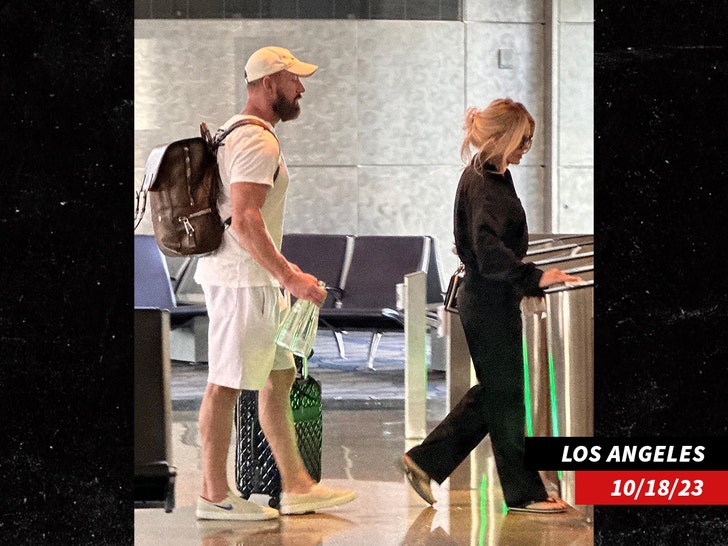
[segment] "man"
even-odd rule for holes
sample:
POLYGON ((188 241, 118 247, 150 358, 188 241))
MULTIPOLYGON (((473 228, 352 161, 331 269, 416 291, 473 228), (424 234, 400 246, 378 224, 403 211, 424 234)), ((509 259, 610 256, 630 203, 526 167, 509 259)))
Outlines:
POLYGON ((305 90, 300 78, 312 75, 318 66, 299 61, 285 48, 265 47, 252 54, 245 67, 248 96, 243 112, 230 118, 224 128, 246 117, 265 124, 268 129, 250 123, 231 132, 217 153, 223 188, 218 202, 222 218, 232 217, 221 247, 213 254, 200 259, 195 278, 203 287, 209 315, 209 376, 199 415, 199 426, 202 439, 203 486, 197 505, 197 517, 201 519, 263 520, 278 517, 278 511, 243 499, 229 490, 226 469, 227 456, 230 445, 234 407, 241 389, 259 390, 259 418, 280 472, 282 488, 280 514, 304 513, 349 502, 356 496, 353 491, 328 488, 316 483, 307 472, 298 449, 292 418, 289 393, 295 377, 293 354, 275 345, 275 335, 284 305, 280 287, 287 289, 293 296, 322 304, 327 292, 318 286, 316 277, 303 272, 280 253, 285 198, 289 179, 286 164, 273 131, 276 122, 296 119, 300 112, 299 100, 305 90))

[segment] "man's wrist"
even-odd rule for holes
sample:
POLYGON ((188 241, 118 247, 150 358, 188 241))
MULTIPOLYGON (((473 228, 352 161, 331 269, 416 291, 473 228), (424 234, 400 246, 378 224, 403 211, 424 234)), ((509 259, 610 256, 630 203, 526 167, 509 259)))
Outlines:
POLYGON ((276 277, 281 285, 286 286, 290 284, 294 278, 296 273, 290 263, 286 261, 284 266, 280 273, 276 277))

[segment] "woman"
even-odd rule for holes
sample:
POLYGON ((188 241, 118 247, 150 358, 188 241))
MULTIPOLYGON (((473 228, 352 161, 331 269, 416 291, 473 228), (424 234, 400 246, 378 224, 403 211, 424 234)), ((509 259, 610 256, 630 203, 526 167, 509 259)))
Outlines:
POLYGON ((414 490, 429 504, 436 502, 430 489, 430 479, 442 483, 481 441, 489 433, 506 505, 513 511, 544 513, 563 512, 568 505, 554 493, 549 497, 537 471, 525 469, 524 456, 525 419, 523 363, 520 302, 523 297, 543 295, 543 288, 557 283, 576 282, 580 279, 555 269, 545 272, 522 260, 527 251, 528 233, 525 212, 515 190, 508 165, 518 164, 530 148, 536 123, 523 105, 510 99, 498 99, 482 110, 471 108, 466 113, 465 125, 466 135, 461 150, 464 160, 472 159, 461 176, 455 202, 454 235, 458 254, 465 267, 465 276, 457 295, 460 316, 478 381, 422 444, 413 448, 402 457, 400 464, 414 490))

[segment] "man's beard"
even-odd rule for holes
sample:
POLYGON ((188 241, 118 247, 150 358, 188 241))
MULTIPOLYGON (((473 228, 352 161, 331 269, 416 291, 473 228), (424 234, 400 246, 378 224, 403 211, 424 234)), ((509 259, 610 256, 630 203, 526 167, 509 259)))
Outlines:
POLYGON ((276 100, 275 100, 272 106, 273 111, 283 122, 295 119, 300 115, 300 107, 295 101, 288 101, 279 90, 276 100))

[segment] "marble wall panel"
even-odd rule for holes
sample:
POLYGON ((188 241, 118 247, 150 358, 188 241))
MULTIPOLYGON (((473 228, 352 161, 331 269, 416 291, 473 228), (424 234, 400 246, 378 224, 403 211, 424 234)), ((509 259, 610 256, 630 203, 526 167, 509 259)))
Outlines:
POLYGON ((560 26, 559 86, 559 121, 555 129, 558 131, 559 151, 559 165, 593 166, 593 141, 594 127, 593 122, 594 102, 593 46, 593 24, 567 24, 560 26))
POLYGON ((593 0, 560 0, 559 5, 559 18, 560 22, 580 22, 593 23, 594 19, 594 5, 593 0))
POLYGON ((526 213, 529 231, 536 233, 545 231, 545 218, 546 204, 544 199, 545 191, 545 169, 541 166, 529 166, 521 164, 510 168, 516 190, 526 213))
MULTIPOLYGON (((385 234, 425 233, 437 236, 444 272, 454 268, 456 260, 451 254, 452 205, 460 169, 459 148, 462 136, 462 116, 466 106, 483 106, 498 96, 511 96, 525 103, 538 122, 533 149, 512 172, 534 233, 544 226, 543 111, 544 98, 543 27, 539 24, 377 21, 249 20, 139 20, 135 22, 135 179, 139 187, 146 157, 155 145, 196 134, 200 120, 216 126, 241 109, 246 95, 241 71, 250 52, 286 37, 286 46, 302 59, 319 64, 319 72, 306 80, 300 119, 277 125, 292 175, 286 222, 286 232, 385 234), (498 70, 498 48, 513 48, 516 54, 513 70, 498 70)), ((593 139, 582 114, 593 103, 577 88, 583 85, 584 50, 591 47, 591 34, 577 23, 561 33, 572 45, 560 67, 562 100, 585 105, 578 109, 583 119, 564 119, 561 138, 570 144, 572 131, 581 131, 569 151, 593 139)), ((591 185, 592 169, 560 169, 569 182, 555 187, 565 206, 555 205, 554 227, 562 223, 562 231, 590 231, 592 222, 591 185)), ((575 159, 563 155, 562 161, 590 163, 582 149, 575 159)), ((520 12, 536 5, 518 1, 513 11, 520 12)), ((138 232, 151 234, 151 224, 144 222, 138 232)), ((490 0, 485 4, 505 9, 505 2, 490 0)))
POLYGON ((417 165, 457 163, 457 152, 463 108, 464 78, 464 27, 460 22, 369 21, 358 23, 358 139, 359 165, 417 165))
POLYGON ((271 44, 272 37, 287 36, 285 45, 301 58, 319 65, 319 71, 312 77, 304 80, 306 91, 301 102, 302 114, 298 120, 277 126, 278 132, 286 144, 286 155, 290 164, 356 164, 356 21, 295 21, 297 32, 291 33, 292 21, 162 21, 138 20, 135 24, 135 105, 135 119, 137 131, 158 130, 160 142, 186 137, 195 132, 200 121, 204 120, 217 127, 243 108, 246 96, 243 71, 248 56, 258 48, 271 44))
POLYGON ((536 121, 536 130, 532 148, 522 161, 523 165, 544 164, 544 68, 543 49, 544 31, 542 25, 467 23, 467 73, 466 106, 486 107, 495 98, 509 97, 524 104, 536 121), (513 49, 513 69, 500 69, 498 62, 498 52, 500 48, 513 49))
MULTIPOLYGON (((205 21, 137 20, 135 24, 135 155, 134 172, 135 190, 140 188, 147 156, 154 147, 175 140, 199 135, 199 123, 205 121, 215 127, 230 115, 235 85, 234 58, 231 37, 241 25, 219 21, 205 21)), ((147 213, 136 233, 152 233, 151 221, 147 213)))
POLYGON ((463 12, 465 21, 494 22, 536 22, 540 23, 544 21, 544 4, 543 0, 463 0, 463 12))
POLYGON ((156 77, 155 51, 159 48, 157 39, 153 38, 140 39, 135 37, 134 44, 134 65, 135 69, 134 82, 135 91, 134 104, 134 123, 135 131, 147 131, 157 129, 161 124, 157 117, 157 103, 166 101, 169 87, 161 86, 156 77), (164 90, 164 94, 160 94, 160 90, 164 90))
POLYGON ((332 233, 353 234, 357 232, 358 204, 358 186, 357 179, 358 173, 356 167, 309 167, 297 166, 291 168, 291 179, 287 197, 284 229, 285 233, 332 233))
MULTIPOLYGON (((454 241, 452 231, 454 198, 463 166, 420 167, 416 166, 378 167, 360 167, 359 180, 359 219, 358 234, 418 234, 434 236, 437 240, 438 254, 445 272, 453 271, 457 267, 458 259, 452 252, 454 241)), ((515 186, 526 212, 530 230, 534 232, 544 231, 544 169, 539 166, 514 166, 512 170, 515 186)))
POLYGON ((559 168, 559 205, 555 213, 555 232, 566 233, 594 233, 594 208, 593 193, 594 173, 592 168, 559 168))
POLYGON ((158 131, 161 142, 187 137, 198 132, 199 123, 204 120, 216 126, 229 117, 235 88, 236 70, 233 49, 233 38, 241 23, 227 24, 223 21, 162 21, 140 20, 135 22, 135 121, 137 129, 158 131))
POLYGON ((453 244, 452 223, 453 207, 456 189, 462 167, 458 164, 451 166, 394 166, 390 167, 372 166, 361 167, 359 174, 359 217, 358 234, 367 235, 430 235, 437 238, 440 259, 445 271, 454 270, 458 262, 451 252, 453 244))
MULTIPOLYGON (((306 89, 300 102, 302 111, 299 119, 277 125, 276 129, 285 147, 287 162, 291 165, 357 165, 357 22, 338 20, 274 20, 244 21, 242 33, 236 38, 235 49, 236 64, 242 71, 248 57, 258 48, 279 43, 288 48, 300 59, 318 65, 320 69, 312 76, 301 80, 306 89)), ((246 96, 244 83, 240 80, 236 93, 236 112, 243 108, 246 96)))

